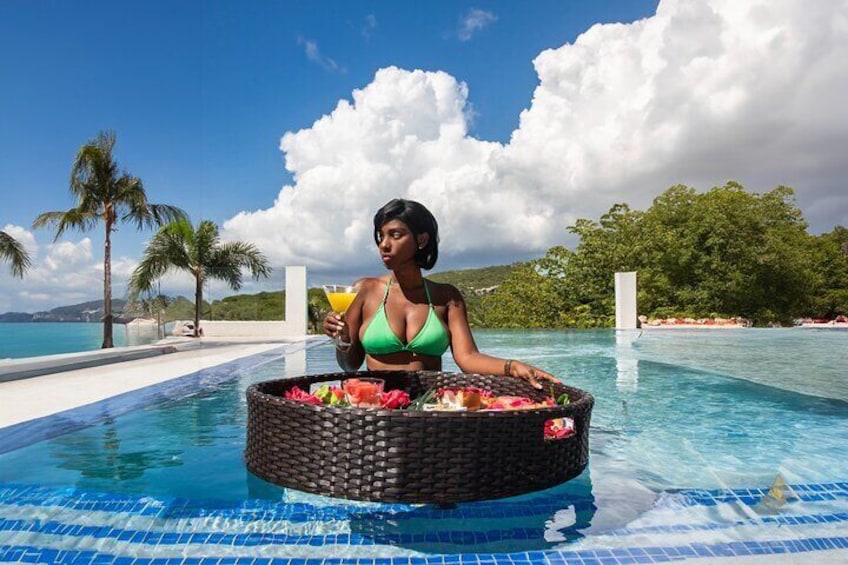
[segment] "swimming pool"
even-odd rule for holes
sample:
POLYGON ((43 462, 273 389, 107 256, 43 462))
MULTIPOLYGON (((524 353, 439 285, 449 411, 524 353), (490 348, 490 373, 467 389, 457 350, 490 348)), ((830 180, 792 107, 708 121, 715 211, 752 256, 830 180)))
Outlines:
POLYGON ((567 382, 595 395, 589 468, 579 478, 558 487, 516 498, 459 505, 449 510, 417 505, 391 505, 333 500, 275 487, 252 477, 243 467, 245 388, 253 382, 294 374, 336 371, 332 349, 326 345, 224 366, 159 386, 158 393, 136 394, 110 406, 89 407, 84 415, 65 414, 0 432, 0 560, 107 562, 182 562, 187 555, 209 562, 252 562, 256 559, 314 559, 324 563, 423 563, 663 563, 690 557, 793 554, 799 552, 848 551, 848 462, 843 455, 848 444, 848 411, 839 364, 848 343, 848 332, 814 332, 802 330, 677 330, 660 332, 477 332, 480 347, 492 354, 519 357, 550 370, 567 382), (79 418, 99 423, 40 441, 31 440, 80 426, 79 418), (789 486, 767 493, 779 475, 789 486))

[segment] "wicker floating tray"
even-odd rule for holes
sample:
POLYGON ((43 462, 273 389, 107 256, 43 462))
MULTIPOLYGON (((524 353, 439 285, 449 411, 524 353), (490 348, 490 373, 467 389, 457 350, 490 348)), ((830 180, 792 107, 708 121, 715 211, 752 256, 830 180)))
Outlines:
POLYGON ((295 386, 308 391, 312 384, 354 377, 377 377, 385 380, 385 390, 403 389, 414 399, 431 388, 473 386, 491 390, 494 394, 524 396, 539 401, 551 395, 551 387, 535 390, 526 381, 500 376, 424 371, 383 371, 373 372, 323 374, 268 381, 247 388, 248 420, 245 460, 248 470, 262 479, 278 485, 322 495, 368 501, 444 504, 507 497, 550 487, 578 476, 587 465, 589 425, 594 398, 585 391, 559 384, 552 385, 555 398, 566 392, 572 401, 567 405, 532 410, 453 412, 372 409, 313 405, 285 399, 283 393, 295 386), (545 440, 543 429, 547 419, 573 418, 577 433, 566 439, 545 440))

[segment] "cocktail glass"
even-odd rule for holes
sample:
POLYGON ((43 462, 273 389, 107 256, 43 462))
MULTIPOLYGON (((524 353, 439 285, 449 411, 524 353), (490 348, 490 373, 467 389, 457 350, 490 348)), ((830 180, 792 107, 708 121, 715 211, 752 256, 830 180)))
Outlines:
POLYGON ((376 378, 350 378, 343 381, 342 388, 345 394, 347 400, 353 407, 378 408, 381 406, 382 395, 384 388, 384 380, 376 378))
MULTIPOLYGON (((343 317, 347 311, 356 296, 357 290, 354 286, 346 285, 323 285, 324 291, 332 310, 343 317)), ((337 344, 341 341, 339 335, 335 339, 337 344)))

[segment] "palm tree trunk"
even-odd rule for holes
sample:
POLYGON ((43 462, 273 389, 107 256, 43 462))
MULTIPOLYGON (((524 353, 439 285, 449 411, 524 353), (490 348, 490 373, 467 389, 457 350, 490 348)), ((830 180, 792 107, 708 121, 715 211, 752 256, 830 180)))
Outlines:
POLYGON ((106 233, 104 247, 104 298, 103 339, 102 348, 113 348, 112 316, 111 281, 111 236, 112 224, 108 219, 106 222, 106 233))
POLYGON ((203 292, 202 287, 202 278, 199 272, 196 275, 195 309, 194 332, 194 337, 199 337, 200 327, 200 319, 202 303, 202 296, 203 292))

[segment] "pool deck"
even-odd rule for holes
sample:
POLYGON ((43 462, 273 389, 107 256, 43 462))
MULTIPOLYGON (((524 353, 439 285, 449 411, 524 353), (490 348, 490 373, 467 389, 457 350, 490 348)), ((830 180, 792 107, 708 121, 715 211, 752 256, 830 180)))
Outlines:
MULTIPOLYGON (((0 429, 81 407, 247 357, 268 352, 296 341, 291 340, 211 339, 170 338, 155 345, 123 348, 84 354, 73 354, 0 362, 0 429)), ((735 564, 752 565, 810 563, 829 565, 848 563, 848 547, 835 545, 819 547, 819 541, 813 540, 815 547, 781 551, 758 555, 744 554, 655 558, 649 555, 614 561, 618 563, 644 563, 683 562, 695 564, 735 564)), ((565 549, 561 553, 556 551, 544 552, 544 557, 537 561, 534 556, 528 556, 528 563, 607 563, 607 560, 592 560, 565 549)), ((219 562, 206 555, 215 555, 216 548, 199 544, 185 547, 189 554, 201 563, 219 562)), ((497 555, 491 563, 496 565, 516 563, 512 557, 497 555)), ((0 561, 14 560, 15 548, 0 552, 0 561)), ((476 555, 463 555, 458 565, 478 563, 476 555)), ((386 559, 370 559, 364 556, 358 563, 385 563, 386 559)), ((434 556, 434 560, 426 557, 414 562, 427 563, 443 562, 434 556)), ((80 562, 97 562, 94 557, 80 554, 80 562)), ((652 541, 661 545, 672 545, 671 540, 657 538, 652 541)), ((20 554, 20 561, 32 562, 26 551, 20 554)), ((53 559, 45 552, 37 561, 53 559)), ((111 559, 103 554, 104 562, 121 562, 111 559)), ((397 563, 404 562, 403 558, 395 558, 397 563)), ((304 337, 302 341, 317 339, 304 337)))
MULTIPOLYGON (((255 340, 240 338, 219 339, 168 338, 153 345, 115 348, 90 352, 54 355, 0 362, 0 430, 5 427, 98 402, 128 392, 157 384, 244 357, 266 352, 299 340, 255 340)), ((315 338, 304 337, 302 341, 315 338)))

